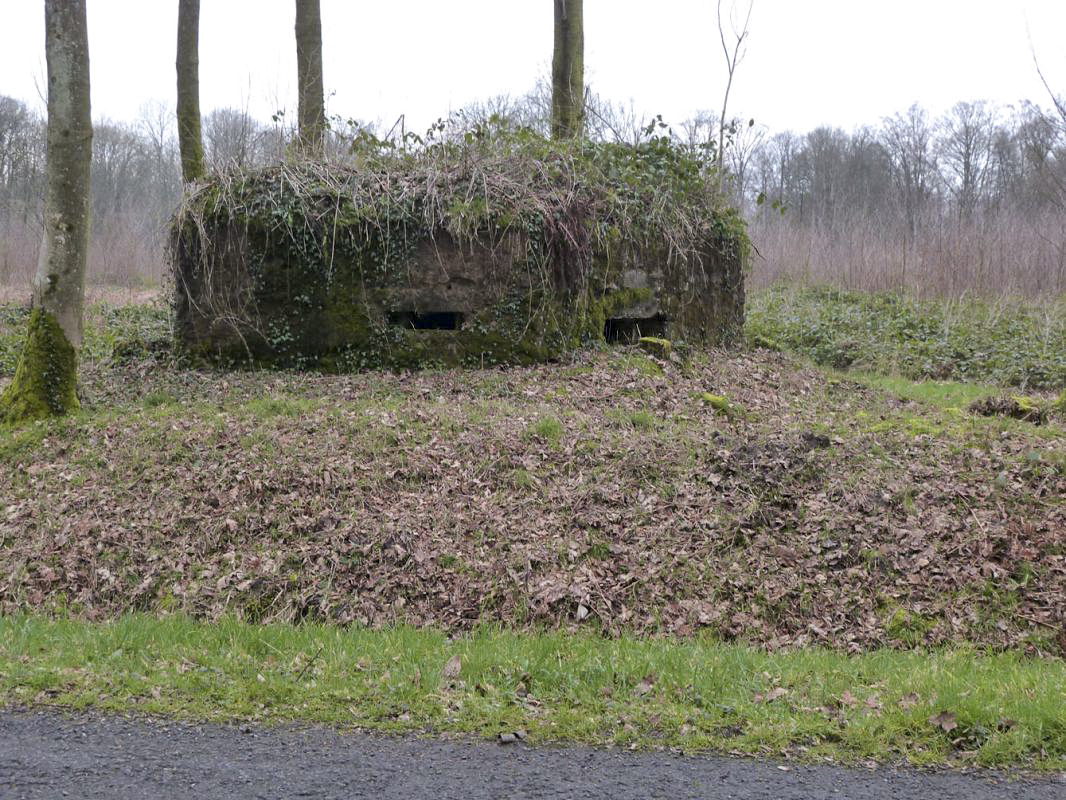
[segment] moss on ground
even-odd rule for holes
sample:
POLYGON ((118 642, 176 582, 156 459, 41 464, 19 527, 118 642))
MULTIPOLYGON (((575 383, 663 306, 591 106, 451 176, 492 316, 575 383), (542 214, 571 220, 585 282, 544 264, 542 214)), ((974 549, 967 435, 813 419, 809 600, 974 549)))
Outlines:
POLYGON ((708 392, 703 392, 701 395, 702 402, 713 409, 718 413, 727 415, 731 414, 733 410, 731 405, 726 397, 708 392))

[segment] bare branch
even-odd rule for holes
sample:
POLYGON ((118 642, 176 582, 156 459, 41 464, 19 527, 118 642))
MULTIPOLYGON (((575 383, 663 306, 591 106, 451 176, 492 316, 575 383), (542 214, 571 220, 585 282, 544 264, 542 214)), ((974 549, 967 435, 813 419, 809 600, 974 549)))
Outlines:
POLYGON ((736 68, 743 57, 742 46, 749 33, 748 29, 754 0, 749 0, 743 24, 738 33, 734 18, 735 5, 730 7, 730 23, 733 35, 736 40, 731 49, 726 40, 725 27, 722 17, 722 0, 718 0, 717 7, 717 21, 721 44, 727 67, 727 83, 723 97, 722 110, 719 122, 719 131, 718 148, 716 156, 717 164, 720 172, 724 164, 725 129, 727 122, 726 116, 729 96, 736 68))

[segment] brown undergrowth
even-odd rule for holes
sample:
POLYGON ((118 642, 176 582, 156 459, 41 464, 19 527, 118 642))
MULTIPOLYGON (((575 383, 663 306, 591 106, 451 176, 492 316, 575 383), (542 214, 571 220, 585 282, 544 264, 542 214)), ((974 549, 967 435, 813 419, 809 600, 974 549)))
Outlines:
POLYGON ((81 416, 0 435, 0 610, 61 610, 97 620, 132 610, 179 611, 210 619, 231 612, 251 620, 322 620, 378 626, 401 622, 461 631, 482 623, 689 635, 701 631, 776 647, 821 644, 848 650, 967 643, 1058 654, 1066 644, 1066 440, 1061 417, 1042 427, 909 400, 823 373, 779 354, 713 352, 680 364, 624 349, 584 354, 572 362, 524 369, 326 376, 290 373, 212 373, 181 370, 149 360, 87 366, 81 416))

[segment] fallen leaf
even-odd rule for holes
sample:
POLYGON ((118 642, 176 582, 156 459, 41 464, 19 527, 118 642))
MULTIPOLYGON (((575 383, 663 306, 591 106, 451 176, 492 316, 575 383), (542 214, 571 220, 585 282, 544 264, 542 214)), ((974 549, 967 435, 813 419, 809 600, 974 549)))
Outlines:
POLYGON ((454 680, 460 675, 462 663, 460 655, 457 654, 450 659, 443 668, 443 677, 448 680, 454 680))
POLYGON ((909 710, 915 707, 919 703, 920 699, 919 695, 915 692, 910 692, 899 699, 899 706, 904 710, 909 710))
POLYGON ((940 713, 929 717, 929 723, 945 732, 950 732, 958 727, 956 715, 952 712, 946 711, 941 711, 940 713))
POLYGON ((655 676, 649 674, 638 683, 634 690, 634 694, 641 697, 647 695, 653 688, 655 680, 655 676))
POLYGON ((754 702, 759 703, 770 703, 788 694, 788 690, 783 687, 777 687, 772 689, 764 694, 760 693, 755 694, 754 698, 754 702))

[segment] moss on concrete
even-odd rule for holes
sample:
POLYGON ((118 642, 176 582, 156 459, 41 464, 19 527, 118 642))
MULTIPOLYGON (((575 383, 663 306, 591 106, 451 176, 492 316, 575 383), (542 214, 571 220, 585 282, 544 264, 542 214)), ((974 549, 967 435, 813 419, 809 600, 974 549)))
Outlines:
POLYGON ((659 337, 643 336, 638 341, 638 346, 646 352, 664 359, 670 356, 672 349, 672 344, 669 340, 659 337))
POLYGON ((0 397, 0 425, 13 426, 40 419, 62 415, 79 409, 77 393, 77 354, 53 315, 40 309, 34 309, 29 316, 25 343, 12 381, 0 397))
POLYGON ((694 181, 702 173, 680 153, 653 148, 639 160, 627 151, 596 147, 561 162, 551 145, 522 141, 501 146, 476 182, 465 176, 468 153, 457 156, 457 173, 440 167, 454 156, 435 151, 413 159, 370 161, 361 169, 309 163, 217 176, 186 199, 172 228, 172 252, 176 273, 175 331, 181 348, 198 360, 332 370, 521 364, 552 360, 589 343, 603 342, 607 320, 620 316, 668 321, 679 341, 727 342, 743 308, 740 266, 747 241, 742 226, 729 227, 729 214, 712 206, 694 181), (649 221, 642 198, 662 191, 660 167, 669 171, 679 196, 666 217, 649 221), (414 330, 413 316, 455 314, 460 322, 450 329, 414 330), (561 190, 582 175, 580 202, 561 190))

